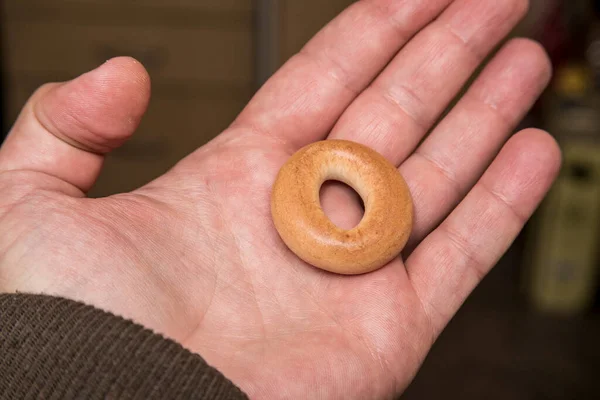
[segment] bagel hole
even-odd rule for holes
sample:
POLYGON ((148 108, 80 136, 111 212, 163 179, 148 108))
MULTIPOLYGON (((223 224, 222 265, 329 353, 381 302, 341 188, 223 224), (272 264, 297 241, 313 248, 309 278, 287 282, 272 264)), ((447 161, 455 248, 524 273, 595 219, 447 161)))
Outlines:
POLYGON ((342 229, 349 230, 353 228, 359 224, 364 215, 365 209, 364 202, 360 195, 350 186, 342 182, 334 180, 326 180, 320 188, 320 203, 323 210, 327 217, 337 226, 342 229))

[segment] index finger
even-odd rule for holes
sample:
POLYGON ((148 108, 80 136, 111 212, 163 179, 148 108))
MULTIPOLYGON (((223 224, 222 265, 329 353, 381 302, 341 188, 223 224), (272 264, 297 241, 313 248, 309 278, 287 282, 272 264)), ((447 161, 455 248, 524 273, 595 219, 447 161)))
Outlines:
POLYGON ((344 110, 370 82, 374 79, 401 48, 413 35, 437 16, 452 0, 361 0, 351 5, 326 26, 278 71, 259 91, 233 124, 232 129, 242 128, 241 134, 253 134, 285 147, 291 153, 311 142, 324 139, 344 110))

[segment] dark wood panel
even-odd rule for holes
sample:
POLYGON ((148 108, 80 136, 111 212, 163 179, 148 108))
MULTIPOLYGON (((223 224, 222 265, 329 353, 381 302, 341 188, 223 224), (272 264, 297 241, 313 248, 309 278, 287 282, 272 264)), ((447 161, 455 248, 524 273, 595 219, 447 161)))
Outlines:
POLYGON ((281 18, 281 51, 282 61, 286 60, 300 50, 304 45, 308 41, 322 28, 356 0, 330 0, 326 1, 314 0, 301 1, 291 0, 282 0, 280 8, 281 18))
POLYGON ((81 25, 64 25, 51 22, 20 22, 8 21, 3 24, 4 60, 4 68, 9 73, 17 71, 33 74, 66 72, 78 74, 94 68, 111 57, 125 55, 135 57, 145 66, 153 79, 168 80, 207 81, 243 85, 251 84, 254 78, 253 69, 253 36, 251 31, 221 31, 203 27, 190 28, 144 27, 115 26, 111 27, 97 27, 81 25))
POLYGON ((49 21, 62 24, 79 24, 103 26, 125 25, 130 26, 171 26, 175 27, 190 26, 202 26, 222 30, 246 31, 251 30, 253 22, 253 11, 252 0, 228 0, 222 2, 218 0, 208 0, 196 1, 192 0, 166 1, 156 0, 136 1, 66 0, 58 1, 24 0, 10 0, 1 2, 0 6, 7 20, 14 21, 49 21))

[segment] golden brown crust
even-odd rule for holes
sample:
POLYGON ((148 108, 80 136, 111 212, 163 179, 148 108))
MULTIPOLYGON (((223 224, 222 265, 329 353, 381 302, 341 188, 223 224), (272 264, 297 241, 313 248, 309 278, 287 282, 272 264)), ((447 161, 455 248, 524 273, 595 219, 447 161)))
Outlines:
POLYGON ((318 268, 340 274, 359 274, 373 271, 385 265, 400 253, 409 238, 413 223, 413 203, 408 187, 398 170, 382 156, 373 150, 357 143, 343 140, 324 140, 306 146, 294 154, 282 167, 273 186, 271 208, 274 224, 283 241, 295 254, 306 262, 318 268), (320 207, 319 192, 323 181, 332 179, 344 182, 358 192, 365 204, 365 215, 357 226, 349 230, 342 229, 331 222, 320 207))

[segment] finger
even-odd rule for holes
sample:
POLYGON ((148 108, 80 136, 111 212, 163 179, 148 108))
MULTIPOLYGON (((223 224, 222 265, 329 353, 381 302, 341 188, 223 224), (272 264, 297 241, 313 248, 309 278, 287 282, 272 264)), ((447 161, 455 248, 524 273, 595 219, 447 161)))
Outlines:
POLYGON ((23 170, 40 172, 55 177, 76 187, 85 192, 93 185, 100 171, 104 156, 127 140, 138 126, 149 102, 150 92, 150 80, 144 68, 136 61, 129 58, 114 58, 96 69, 67 82, 48 84, 37 90, 27 102, 0 150, 0 171, 23 170))
POLYGON ((504 0, 492 1, 470 0, 457 0, 448 7, 436 21, 423 30, 403 48, 390 64, 368 89, 356 99, 344 114, 332 132, 329 138, 349 139, 366 145, 378 151, 394 164, 399 165, 414 149, 486 56, 518 22, 527 10, 527 0, 504 0))
POLYGON ((508 43, 490 63, 455 107, 400 168, 411 190, 415 206, 415 218, 413 231, 407 249, 411 248, 430 232, 464 196, 485 170, 502 145, 537 99, 548 83, 551 73, 551 65, 542 47, 532 41, 519 39, 508 43))
POLYGON ((549 189, 559 170, 561 155, 556 143, 547 133, 537 130, 526 130, 511 138, 477 184, 447 219, 420 244, 406 261, 408 275, 436 332, 440 332, 471 292, 507 250, 549 189))
POLYGON ((283 146, 290 152, 316 140, 324 139, 342 112, 353 100, 374 78, 405 43, 420 29, 439 14, 451 0, 363 0, 354 3, 323 29, 296 55, 289 60, 259 91, 232 126, 243 129, 232 129, 235 133, 246 132, 260 135, 262 140, 269 140, 283 146))

